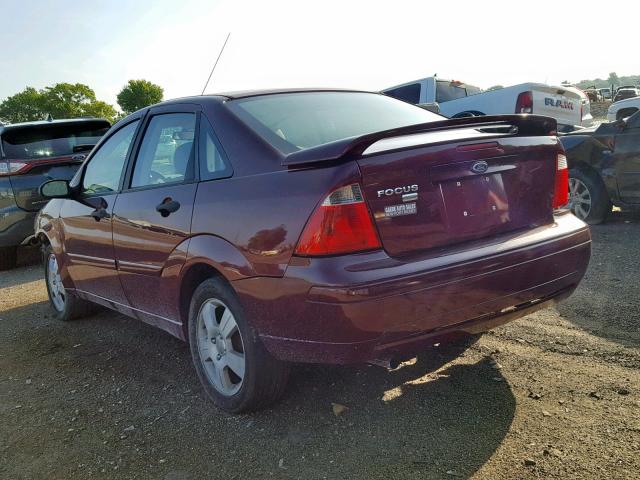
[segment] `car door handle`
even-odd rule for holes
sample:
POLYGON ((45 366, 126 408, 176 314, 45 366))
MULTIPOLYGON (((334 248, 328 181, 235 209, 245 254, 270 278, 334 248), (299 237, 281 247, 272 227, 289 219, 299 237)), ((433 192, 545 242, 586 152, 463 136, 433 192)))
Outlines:
POLYGON ((81 162, 85 160, 86 159, 86 155, 82 154, 76 154, 71 157, 71 160, 78 162, 81 162))
POLYGON ((170 198, 165 198, 163 202, 156 206, 156 210, 162 215, 160 216, 166 217, 175 212, 180 208, 180 202, 174 201, 170 198))

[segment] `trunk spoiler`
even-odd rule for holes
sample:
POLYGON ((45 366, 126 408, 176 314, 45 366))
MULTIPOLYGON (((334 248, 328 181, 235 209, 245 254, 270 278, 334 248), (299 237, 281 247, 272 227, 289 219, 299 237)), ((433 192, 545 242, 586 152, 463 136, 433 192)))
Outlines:
POLYGON ((550 117, 534 115, 509 115, 468 117, 419 124, 387 130, 341 140, 298 151, 286 155, 280 163, 284 166, 298 166, 331 161, 361 156, 364 151, 375 142, 388 138, 420 133, 446 130, 475 128, 486 133, 493 133, 497 135, 542 136, 553 136, 557 134, 557 121, 550 117))

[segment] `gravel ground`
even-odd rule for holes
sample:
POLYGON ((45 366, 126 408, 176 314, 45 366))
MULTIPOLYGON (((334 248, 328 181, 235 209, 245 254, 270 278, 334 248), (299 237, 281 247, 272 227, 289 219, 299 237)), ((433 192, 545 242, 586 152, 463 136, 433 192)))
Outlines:
POLYGON ((33 252, 28 252, 21 268, 0 274, 0 479, 199 479, 204 478, 277 479, 572 478, 637 478, 640 467, 640 292, 638 244, 640 217, 617 213, 609 223, 593 228, 595 242, 591 267, 577 294, 556 309, 544 310, 491 332, 461 356, 449 349, 429 353, 392 371, 372 366, 332 367, 297 366, 284 400, 272 409, 252 415, 232 416, 219 412, 205 400, 191 366, 187 345, 151 327, 106 310, 77 322, 58 323, 49 318, 44 284, 33 252), (332 402, 349 408, 337 417, 332 410, 332 402))
POLYGON ((599 102, 597 103, 591 102, 590 107, 590 111, 594 119, 594 121, 599 122, 606 121, 607 111, 612 102, 610 101, 605 101, 603 102, 599 102))

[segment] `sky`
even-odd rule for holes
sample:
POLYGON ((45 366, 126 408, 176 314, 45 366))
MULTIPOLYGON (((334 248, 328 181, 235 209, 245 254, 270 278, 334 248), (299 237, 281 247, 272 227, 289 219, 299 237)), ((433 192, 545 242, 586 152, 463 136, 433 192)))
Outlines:
POLYGON ((640 62, 636 47, 640 2, 585 2, 476 0, 472 1, 390 1, 324 0, 317 2, 282 0, 245 1, 211 0, 114 0, 99 2, 63 0, 0 0, 0 100, 31 86, 39 88, 59 82, 85 83, 95 90, 97 97, 115 105, 117 94, 129 79, 145 78, 164 87, 165 99, 200 94, 227 33, 231 36, 206 93, 258 88, 287 87, 340 87, 377 90, 438 73, 441 78, 461 80, 484 88, 497 84, 508 85, 531 81, 553 83, 608 76, 613 70, 620 75, 640 74, 640 62))

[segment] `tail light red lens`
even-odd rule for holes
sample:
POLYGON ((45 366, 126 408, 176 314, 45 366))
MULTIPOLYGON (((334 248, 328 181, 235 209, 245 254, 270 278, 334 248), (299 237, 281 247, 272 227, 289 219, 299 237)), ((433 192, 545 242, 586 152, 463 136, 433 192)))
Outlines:
POLYGON ((553 208, 556 209, 563 207, 569 202, 569 174, 566 156, 562 153, 557 155, 556 165, 557 164, 556 172, 555 187, 553 203, 553 208))
POLYGON ((364 200, 359 184, 352 184, 338 189, 329 194, 313 213, 303 231, 294 253, 301 256, 321 256, 343 254, 378 249, 382 247, 372 218, 364 200))
POLYGON ((519 94, 517 98, 516 104, 515 113, 520 114, 529 114, 533 112, 533 96, 531 91, 527 91, 519 94))
POLYGON ((0 162, 0 176, 14 175, 23 173, 29 169, 29 164, 27 163, 16 161, 7 161, 5 162, 0 162))

